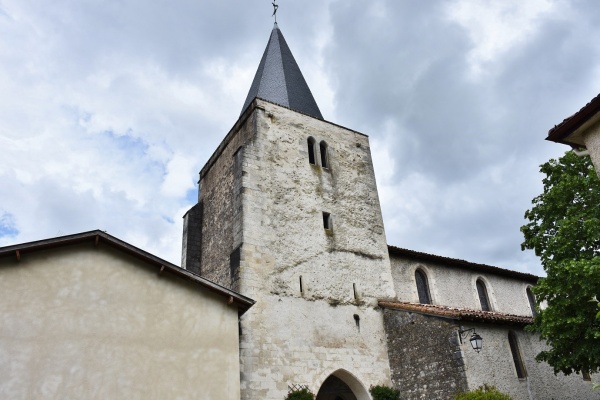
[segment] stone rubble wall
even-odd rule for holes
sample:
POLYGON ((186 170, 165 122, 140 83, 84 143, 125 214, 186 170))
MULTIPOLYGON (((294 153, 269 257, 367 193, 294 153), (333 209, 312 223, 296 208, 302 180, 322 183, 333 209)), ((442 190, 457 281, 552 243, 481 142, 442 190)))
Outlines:
POLYGON ((201 259, 202 237, 202 227, 203 205, 202 203, 197 203, 184 215, 183 220, 182 254, 181 267, 198 274, 201 274, 201 259))
POLYGON ((185 266, 190 270, 198 272, 204 277, 223 286, 238 290, 237 283, 232 274, 231 257, 235 252, 240 243, 241 219, 240 213, 241 165, 240 157, 244 145, 251 141, 254 134, 254 123, 253 116, 251 115, 244 120, 239 121, 222 143, 201 172, 200 181, 198 212, 194 214, 194 207, 189 211, 184 220, 184 258, 194 260, 194 257, 201 259, 199 265, 185 266))
POLYGON ((384 314, 385 328, 387 335, 390 365, 393 385, 401 391, 402 398, 406 400, 419 399, 451 399, 460 391, 468 390, 463 351, 457 333, 457 321, 395 310, 385 309, 384 314))

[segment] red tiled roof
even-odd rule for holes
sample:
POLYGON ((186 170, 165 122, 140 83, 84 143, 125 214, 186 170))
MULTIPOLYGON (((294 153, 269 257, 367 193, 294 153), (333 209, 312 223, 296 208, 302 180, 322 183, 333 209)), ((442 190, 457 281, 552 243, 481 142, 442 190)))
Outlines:
POLYGON ((572 133, 580 127, 587 121, 600 111, 600 94, 599 94, 577 112, 564 120, 553 128, 549 130, 547 140, 570 145, 574 144, 580 147, 577 143, 572 143, 566 138, 572 133))
POLYGON ((437 305, 412 303, 408 302, 390 301, 381 300, 378 303, 380 307, 437 316, 475 322, 482 322, 502 324, 511 324, 526 325, 533 323, 533 317, 529 316, 523 316, 499 312, 478 310, 437 305))
POLYGON ((539 277, 535 275, 511 270, 488 265, 475 263, 463 260, 440 256, 392 246, 388 245, 388 251, 391 256, 395 255, 410 258, 416 260, 427 261, 445 265, 446 266, 454 266, 492 274, 506 276, 527 281, 533 283, 537 283, 539 277))

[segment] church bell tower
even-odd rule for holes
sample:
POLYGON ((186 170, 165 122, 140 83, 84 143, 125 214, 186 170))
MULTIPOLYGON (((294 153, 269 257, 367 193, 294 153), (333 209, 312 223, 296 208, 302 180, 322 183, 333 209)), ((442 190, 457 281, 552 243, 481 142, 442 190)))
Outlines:
POLYGON ((182 267, 258 301, 240 320, 240 344, 242 400, 282 400, 290 387, 308 387, 320 400, 335 399, 336 393, 346 399, 368 400, 369 385, 389 384, 390 374, 382 313, 377 304, 378 299, 394 297, 389 258, 368 139, 366 135, 324 120, 315 100, 279 28, 275 24, 239 118, 201 171, 198 202, 184 217, 182 267))

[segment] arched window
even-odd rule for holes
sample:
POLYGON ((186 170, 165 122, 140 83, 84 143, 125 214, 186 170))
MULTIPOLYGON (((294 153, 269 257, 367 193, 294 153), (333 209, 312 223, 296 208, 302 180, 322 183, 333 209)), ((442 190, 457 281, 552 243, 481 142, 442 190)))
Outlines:
POLYGON ((319 147, 320 147, 321 165, 324 168, 329 168, 328 157, 328 146, 326 142, 325 141, 321 141, 319 147))
POLYGON ((309 163, 315 165, 316 165, 315 149, 315 145, 316 143, 314 138, 310 137, 307 140, 308 151, 309 163))
POLYGON ((489 300, 486 287, 484 282, 480 279, 479 278, 476 282, 476 286, 481 308, 484 311, 491 311, 489 300))
POLYGON ((415 278, 418 294, 420 304, 431 304, 430 292, 429 291, 427 276, 425 274, 422 270, 415 270, 415 278))
POLYGON ((514 363, 518 378, 522 379, 527 377, 527 373, 524 366, 521 355, 516 336, 513 331, 509 331, 508 335, 508 339, 514 363))
POLYGON ((538 314, 537 313, 535 306, 536 305, 535 298, 532 292, 531 291, 530 287, 527 287, 526 292, 531 310, 534 317, 538 314))

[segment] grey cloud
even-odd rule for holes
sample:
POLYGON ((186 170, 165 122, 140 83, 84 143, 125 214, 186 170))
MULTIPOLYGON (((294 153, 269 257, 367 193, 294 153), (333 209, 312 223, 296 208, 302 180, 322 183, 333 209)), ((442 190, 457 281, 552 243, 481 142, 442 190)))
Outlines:
MULTIPOLYGON (((537 175, 538 165, 567 149, 542 143, 547 129, 576 110, 564 111, 564 104, 573 104, 573 97, 589 86, 598 65, 597 44, 581 37, 593 37, 596 8, 589 1, 575 17, 581 24, 554 15, 541 22, 535 34, 508 49, 501 59, 486 64, 482 78, 476 79, 469 75, 469 53, 472 49, 471 39, 458 25, 448 20, 440 2, 402 2, 380 1, 387 9, 387 15, 372 16, 366 9, 370 7, 358 2, 335 3, 331 8, 334 39, 330 47, 329 73, 334 76, 337 112, 344 124, 386 141, 395 160, 394 182, 402 182, 413 173, 419 173, 436 186, 435 199, 424 199, 420 193, 409 191, 398 195, 398 201, 426 201, 428 206, 420 220, 434 222, 421 227, 417 215, 403 215, 416 226, 399 230, 387 223, 388 239, 393 244, 431 251, 438 250, 448 255, 542 273, 535 258, 520 252, 520 226, 524 223, 523 214, 541 187, 530 182, 541 177, 537 175), (447 199, 446 194, 462 189, 463 193, 447 199), (464 205, 474 203, 478 205, 474 210, 464 205)), ((595 95, 596 88, 586 89, 580 107, 595 95)), ((388 205, 387 215, 394 209, 388 205)))
MULTIPOLYGON (((158 193, 169 161, 176 155, 197 160, 197 172, 235 122, 270 33, 272 22, 270 1, 239 2, 197 1, 54 2, 52 8, 40 1, 26 0, 1 8, 0 31, 6 39, 0 46, 0 89, 15 100, 0 100, 0 142, 13 146, 13 154, 0 167, 2 207, 2 211, 13 215, 22 239, 100 228, 178 261, 180 219, 178 214, 189 205, 190 198, 171 198, 158 193), (76 189, 83 177, 63 172, 80 167, 70 155, 76 155, 103 196, 76 189), (59 152, 49 146, 46 154, 26 150, 41 136, 54 135, 59 152), (118 135, 146 144, 143 152, 132 155, 118 149, 118 135), (18 158, 40 157, 37 173, 33 174, 18 158), (57 157, 63 161, 63 170, 54 171, 57 157), (105 138, 102 133, 112 129, 117 137, 105 138)), ((280 3, 278 22, 305 76, 324 76, 329 89, 308 81, 323 112, 323 100, 317 94, 333 90, 333 114, 324 118, 370 135, 373 141, 384 142, 395 168, 384 190, 397 190, 383 206, 389 244, 538 273, 542 272, 533 254, 520 252, 522 215, 541 188, 538 165, 567 149, 542 140, 549 128, 577 110, 599 92, 593 84, 599 69, 598 29, 599 10, 594 1, 571 3, 569 14, 541 17, 537 31, 485 66, 485 74, 478 80, 469 75, 469 56, 474 44, 465 29, 447 18, 448 1, 400 1, 312 0, 280 3)), ((196 174, 190 176, 182 193, 193 191, 196 174)))

